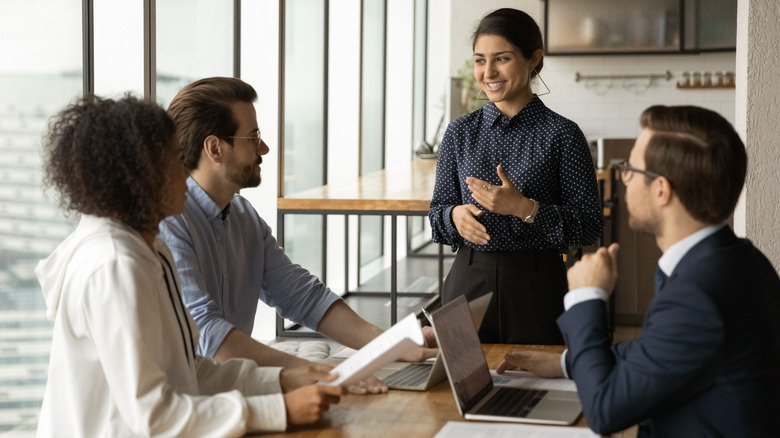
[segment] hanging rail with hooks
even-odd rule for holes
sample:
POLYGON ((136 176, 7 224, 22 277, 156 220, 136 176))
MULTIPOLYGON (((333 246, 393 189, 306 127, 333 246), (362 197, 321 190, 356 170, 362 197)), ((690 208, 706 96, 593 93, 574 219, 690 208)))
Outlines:
POLYGON ((667 70, 664 74, 634 74, 612 75, 583 75, 579 72, 575 72, 575 82, 578 82, 582 80, 615 80, 638 79, 647 79, 651 80, 656 79, 672 80, 672 76, 671 72, 667 70))

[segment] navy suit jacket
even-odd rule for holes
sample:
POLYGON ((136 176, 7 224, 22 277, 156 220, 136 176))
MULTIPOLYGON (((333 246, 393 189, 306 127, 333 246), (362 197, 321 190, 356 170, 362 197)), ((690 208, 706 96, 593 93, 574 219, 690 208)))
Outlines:
POLYGON ((724 228, 698 243, 684 256, 647 308, 641 334, 637 340, 612 345, 606 323, 606 306, 602 300, 591 300, 575 305, 559 317, 558 323, 568 347, 566 362, 568 374, 575 380, 588 424, 597 433, 608 434, 640 423, 640 435, 664 437, 693 437, 704 436, 751 437, 780 436, 780 279, 769 261, 748 240, 737 238, 729 227, 724 228))

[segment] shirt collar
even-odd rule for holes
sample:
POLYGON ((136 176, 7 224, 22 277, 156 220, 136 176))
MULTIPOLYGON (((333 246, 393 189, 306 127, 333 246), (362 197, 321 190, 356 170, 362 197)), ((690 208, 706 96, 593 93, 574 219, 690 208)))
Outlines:
POLYGON ((718 224, 706 227, 692 234, 677 242, 668 248, 659 259, 658 264, 661 269, 667 276, 671 275, 679 262, 687 253, 690 249, 703 240, 716 232, 726 224, 718 224))
POLYGON ((187 180, 188 192, 191 198, 199 207, 205 216, 211 220, 218 219, 216 218, 222 219, 222 210, 191 176, 187 180))
POLYGON ((514 120, 521 122, 532 119, 535 115, 545 108, 543 103, 535 94, 530 102, 517 113, 512 119, 508 119, 495 105, 492 101, 483 107, 483 117, 489 126, 494 126, 498 120, 504 120, 508 123, 514 120))

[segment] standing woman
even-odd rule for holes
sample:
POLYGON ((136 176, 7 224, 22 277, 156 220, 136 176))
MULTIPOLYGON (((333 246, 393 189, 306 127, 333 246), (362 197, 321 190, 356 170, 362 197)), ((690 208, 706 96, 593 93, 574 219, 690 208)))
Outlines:
POLYGON ((57 190, 62 208, 81 216, 77 229, 36 268, 47 306, 47 316, 54 320, 49 372, 38 427, 38 436, 143 436, 222 437, 243 435, 248 430, 284 430, 288 424, 313 422, 328 405, 338 401, 341 388, 307 384, 315 371, 260 368, 251 360, 233 359, 221 365, 197 355, 198 328, 182 302, 177 273, 170 250, 157 236, 159 222, 166 216, 183 212, 187 174, 181 162, 182 151, 171 118, 158 105, 131 97, 115 100, 87 97, 62 111, 52 125, 43 146, 45 182, 57 190))
POLYGON ((492 291, 493 297, 479 332, 482 343, 564 344, 555 320, 563 311, 563 296, 568 291, 565 268, 561 255, 571 248, 595 243, 604 229, 595 171, 585 137, 576 124, 548 109, 529 87, 543 67, 543 48, 541 32, 532 18, 522 11, 507 8, 494 11, 482 19, 473 35, 474 75, 481 89, 491 102, 482 108, 451 122, 444 135, 439 151, 435 186, 429 214, 435 243, 450 244, 457 257, 440 293, 444 304, 463 294, 470 300, 492 291))

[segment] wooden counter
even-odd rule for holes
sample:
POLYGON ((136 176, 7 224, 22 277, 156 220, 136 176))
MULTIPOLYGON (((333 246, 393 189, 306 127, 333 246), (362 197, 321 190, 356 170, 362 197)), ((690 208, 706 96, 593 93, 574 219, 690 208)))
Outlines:
MULTIPOLYGON (((350 182, 326 185, 277 198, 277 207, 281 210, 318 211, 340 212, 351 211, 369 212, 376 211, 420 213, 428 213, 435 182, 436 160, 417 160, 411 162, 410 167, 392 171, 380 170, 358 178, 350 182)), ((611 194, 611 169, 597 170, 597 180, 604 180, 604 198, 611 194)))
MULTIPOLYGON (((436 160, 414 160, 408 166, 394 170, 380 170, 350 181, 326 185, 277 198, 277 239, 284 247, 284 216, 288 214, 347 215, 377 215, 390 217, 391 242, 390 247, 390 290, 385 293, 390 299, 390 324, 397 322, 398 305, 397 301, 398 289, 397 220, 399 216, 427 216, 435 182, 436 160)), ((345 279, 349 279, 349 244, 347 236, 344 243, 345 265, 347 269, 345 275, 344 296, 357 296, 360 294, 351 292, 345 279)), ((437 274, 440 291, 444 275, 443 258, 443 249, 439 245, 437 274)), ((277 336, 295 336, 294 332, 285 330, 281 317, 277 317, 277 336)), ((323 261, 326 256, 326 236, 323 235, 323 261)), ((349 236, 348 221, 345 221, 345 235, 349 236)), ((434 294, 424 293, 425 298, 434 294)), ((407 296, 420 295, 406 293, 407 296)))
POLYGON ((436 160, 413 160, 409 167, 395 171, 380 170, 358 178, 351 182, 327 185, 288 195, 277 200, 278 210, 307 210, 337 212, 358 211, 365 213, 379 211, 417 213, 428 213, 435 180, 436 160))

